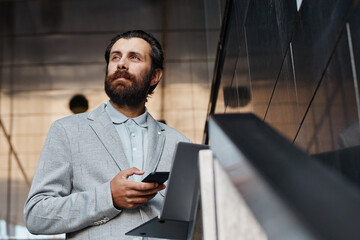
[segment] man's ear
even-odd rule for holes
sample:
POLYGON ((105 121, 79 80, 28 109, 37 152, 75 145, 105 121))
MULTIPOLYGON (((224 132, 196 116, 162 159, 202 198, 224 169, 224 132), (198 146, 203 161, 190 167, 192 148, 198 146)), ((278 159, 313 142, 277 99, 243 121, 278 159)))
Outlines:
POLYGON ((162 69, 158 68, 156 69, 155 69, 153 74, 152 77, 151 81, 150 86, 154 86, 155 85, 159 82, 161 78, 163 73, 162 69))

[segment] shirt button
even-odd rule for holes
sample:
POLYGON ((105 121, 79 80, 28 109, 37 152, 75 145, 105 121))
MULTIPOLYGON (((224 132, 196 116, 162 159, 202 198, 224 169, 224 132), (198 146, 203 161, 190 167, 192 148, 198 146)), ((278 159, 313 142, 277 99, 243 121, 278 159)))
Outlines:
POLYGON ((136 151, 136 148, 134 146, 133 151, 136 151))
POLYGON ((131 136, 134 137, 135 137, 135 133, 131 133, 131 136))

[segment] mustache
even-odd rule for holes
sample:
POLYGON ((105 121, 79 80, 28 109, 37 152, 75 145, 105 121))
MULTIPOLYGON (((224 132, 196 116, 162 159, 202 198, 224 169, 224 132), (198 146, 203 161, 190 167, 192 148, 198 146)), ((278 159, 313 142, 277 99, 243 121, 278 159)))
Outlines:
POLYGON ((116 70, 113 74, 109 76, 109 79, 112 81, 119 78, 124 78, 132 81, 135 80, 136 77, 132 74, 124 70, 116 70))

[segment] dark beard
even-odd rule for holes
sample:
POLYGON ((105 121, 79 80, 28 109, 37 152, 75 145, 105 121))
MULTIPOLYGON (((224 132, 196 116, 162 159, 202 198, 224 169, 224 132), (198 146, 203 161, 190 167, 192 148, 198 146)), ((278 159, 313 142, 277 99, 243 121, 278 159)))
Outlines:
POLYGON ((105 80, 105 91, 109 98, 113 102, 119 106, 137 107, 141 105, 146 100, 150 86, 151 78, 152 75, 150 71, 144 76, 140 79, 136 79, 136 77, 128 72, 123 70, 118 70, 111 75, 108 75, 105 80), (118 89, 118 84, 113 83, 114 80, 122 77, 131 80, 131 86, 127 86, 122 89, 118 89))

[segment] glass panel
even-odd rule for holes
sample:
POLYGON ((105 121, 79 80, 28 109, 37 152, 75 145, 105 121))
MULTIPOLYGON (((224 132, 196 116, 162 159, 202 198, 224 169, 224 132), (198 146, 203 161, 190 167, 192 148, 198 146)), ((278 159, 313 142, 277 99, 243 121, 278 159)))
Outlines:
POLYGON ((254 101, 254 111, 260 118, 264 118, 268 104, 270 100, 274 86, 278 76, 281 65, 292 34, 296 15, 296 1, 250 1, 249 8, 245 25, 246 29, 246 38, 248 49, 250 74, 251 76, 252 94, 254 101))
POLYGON ((319 82, 320 81, 342 31, 343 31, 346 20, 353 7, 353 0, 331 0, 324 4, 319 1, 304 1, 302 4, 297 28, 292 41, 293 47, 294 61, 297 85, 299 89, 299 95, 300 116, 304 115, 319 82))
POLYGON ((291 47, 286 55, 272 98, 265 120, 291 141, 293 140, 299 127, 301 119, 298 113, 297 92, 294 76, 291 52, 291 47))
POLYGON ((245 38, 245 34, 241 34, 239 41, 239 55, 237 59, 236 67, 233 81, 231 87, 227 87, 224 91, 227 91, 231 97, 227 97, 226 108, 226 113, 230 113, 249 112, 253 110, 253 105, 251 93, 251 85, 248 64, 247 52, 245 38))
POLYGON ((222 66, 221 87, 219 89, 218 100, 217 98, 215 113, 224 113, 223 106, 225 111, 226 106, 230 100, 237 96, 233 94, 233 91, 228 91, 227 89, 231 89, 231 87, 235 71, 238 54, 239 48, 238 32, 237 23, 235 16, 235 12, 233 8, 228 24, 229 33, 226 37, 226 41, 224 44, 225 53, 223 67, 222 66), (224 103, 224 105, 221 104, 224 103))
POLYGON ((360 122, 360 66, 360 4, 358 4, 351 17, 349 20, 347 32, 351 43, 350 48, 352 60, 352 66, 355 66, 354 73, 353 71, 354 83, 354 88, 356 96, 359 120, 360 122))
POLYGON ((314 100, 305 119, 295 143, 309 153, 316 153, 334 150, 344 147, 350 147, 350 145, 346 145, 347 139, 355 131, 359 131, 358 124, 359 121, 357 111, 357 105, 355 96, 353 76, 352 73, 347 35, 345 31, 342 35, 341 40, 338 44, 334 55, 327 69, 324 77, 319 88, 316 93, 314 100))

